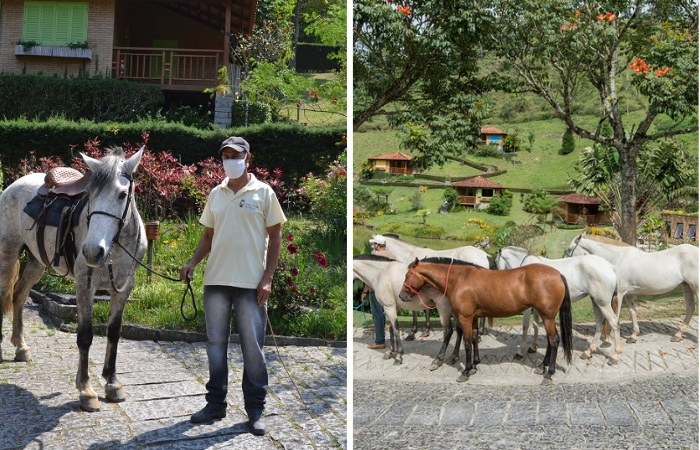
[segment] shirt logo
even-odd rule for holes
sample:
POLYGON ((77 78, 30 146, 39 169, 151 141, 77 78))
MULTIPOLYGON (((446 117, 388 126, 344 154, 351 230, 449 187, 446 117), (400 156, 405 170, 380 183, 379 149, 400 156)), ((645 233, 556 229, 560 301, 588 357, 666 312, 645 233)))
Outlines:
POLYGON ((239 207, 249 212, 260 212, 260 207, 257 203, 249 202, 251 201, 246 201, 246 199, 242 199, 239 203, 239 207))

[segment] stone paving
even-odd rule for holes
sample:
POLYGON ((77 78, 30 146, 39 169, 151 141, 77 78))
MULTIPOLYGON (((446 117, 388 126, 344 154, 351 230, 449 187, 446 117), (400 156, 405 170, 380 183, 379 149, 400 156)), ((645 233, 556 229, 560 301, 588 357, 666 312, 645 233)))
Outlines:
MULTIPOLYGON (((560 348, 556 372, 550 385, 532 371, 541 363, 544 353, 544 338, 540 335, 537 354, 527 356, 522 360, 512 360, 522 332, 517 326, 497 327, 482 339, 480 346, 481 365, 466 383, 457 383, 456 379, 464 366, 464 351, 460 362, 454 366, 444 365, 433 372, 428 369, 438 350, 442 334, 439 330, 426 339, 403 343, 405 352, 401 366, 383 358, 383 352, 365 348, 372 339, 370 330, 354 329, 353 345, 353 449, 372 449, 620 449, 698 449, 698 318, 694 317, 685 339, 676 343, 669 341, 677 328, 677 321, 663 320, 640 323, 641 332, 637 344, 623 344, 623 351, 619 364, 610 367, 607 363, 611 347, 605 344, 589 361, 579 358, 593 333, 593 325, 574 325, 574 360, 567 366, 560 348)), ((622 336, 630 335, 630 326, 623 323, 622 336)))
POLYGON ((105 402, 101 374, 106 338, 95 336, 91 350, 90 374, 93 386, 100 397, 103 406, 99 412, 87 413, 80 409, 74 380, 77 368, 78 354, 75 335, 59 331, 31 301, 24 308, 25 338, 32 351, 32 361, 25 363, 13 362, 14 348, 9 342, 10 318, 6 318, 3 328, 5 339, 1 346, 6 360, 0 363, 0 449, 100 449, 104 448, 135 449, 143 448, 170 449, 236 448, 245 449, 316 449, 347 448, 347 353, 346 348, 286 346, 279 348, 280 357, 274 347, 266 347, 270 384, 266 413, 269 432, 265 437, 256 437, 248 432, 241 393, 242 359, 238 345, 232 343, 229 349, 230 373, 227 418, 210 425, 192 425, 188 417, 203 406, 207 372, 205 344, 201 343, 139 341, 120 340, 117 365, 120 381, 126 386, 127 400, 119 404, 105 402), (303 398, 303 403, 283 364, 291 374, 303 398))

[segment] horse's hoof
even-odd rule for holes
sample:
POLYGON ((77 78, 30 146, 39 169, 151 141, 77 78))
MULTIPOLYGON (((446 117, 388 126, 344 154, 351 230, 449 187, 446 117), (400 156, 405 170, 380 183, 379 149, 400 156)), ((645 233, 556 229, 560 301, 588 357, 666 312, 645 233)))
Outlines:
POLYGON ((470 369, 468 373, 470 376, 475 374, 477 371, 476 367, 475 367, 471 369, 470 369))
POLYGON ((528 353, 536 353, 537 351, 537 349, 535 348, 528 348, 528 353))
POLYGON ((585 351, 581 353, 580 358, 581 359, 585 360, 593 358, 592 357, 592 353, 588 350, 585 351))
POLYGON ((466 375, 462 374, 455 380, 459 383, 465 382, 469 380, 469 375, 466 375))
POLYGON ((414 334, 410 334, 408 335, 403 339, 406 341, 411 341, 415 340, 415 336, 414 334))
POLYGON ((402 359, 395 359, 393 365, 398 366, 396 365, 400 365, 404 362, 403 361, 402 359))
POLYGON ((626 340, 626 343, 631 344, 633 344, 637 342, 637 339, 632 337, 631 337, 626 340))
POLYGON ((440 366, 441 368, 442 362, 436 361, 434 361, 429 368, 430 372, 431 371, 437 370, 440 366))
POLYGON ((117 384, 107 383, 105 386, 105 395, 107 400, 111 402, 117 403, 122 402, 126 399, 125 390, 122 384, 117 384))
POLYGON ((17 362, 26 362, 31 360, 31 352, 29 348, 18 348, 16 351, 14 360, 17 362))
POLYGON ((607 364, 607 365, 612 366, 618 365, 619 361, 617 358, 612 358, 612 357, 608 359, 607 364))
POLYGON ((383 359, 387 360, 390 359, 394 358, 394 356, 393 352, 388 352, 383 355, 383 359))
POLYGON ((682 337, 676 336, 675 335, 671 338, 671 342, 680 342, 682 339, 682 337))
POLYGON ((80 405, 82 409, 88 412, 95 412, 100 410, 101 406, 100 402, 98 398, 95 394, 80 394, 79 399, 80 397, 80 405))
POLYGON ((523 358, 525 356, 519 353, 516 353, 513 357, 514 360, 522 360, 523 358))

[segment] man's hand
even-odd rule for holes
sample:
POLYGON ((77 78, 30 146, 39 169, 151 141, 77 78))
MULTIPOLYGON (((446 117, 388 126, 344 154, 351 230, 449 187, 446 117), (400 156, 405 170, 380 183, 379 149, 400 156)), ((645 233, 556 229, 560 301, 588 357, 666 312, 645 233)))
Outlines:
POLYGON ((190 264, 189 264, 182 267, 179 272, 180 276, 180 280, 191 280, 193 276, 194 272, 194 267, 190 264))
POLYGON ((263 277, 259 284, 257 288, 257 301, 260 306, 264 306, 266 304, 269 297, 271 293, 272 287, 272 281, 271 277, 267 277, 263 276, 263 277))

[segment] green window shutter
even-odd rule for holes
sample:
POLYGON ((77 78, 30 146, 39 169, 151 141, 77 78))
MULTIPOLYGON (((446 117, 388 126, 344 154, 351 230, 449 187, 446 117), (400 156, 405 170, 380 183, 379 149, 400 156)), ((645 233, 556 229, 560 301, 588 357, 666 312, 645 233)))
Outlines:
POLYGON ((63 46, 73 43, 87 42, 88 6, 87 2, 69 2, 35 1, 29 0, 25 2, 23 32, 22 41, 35 41, 43 45, 56 46, 63 46))

